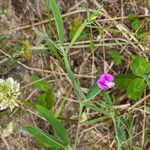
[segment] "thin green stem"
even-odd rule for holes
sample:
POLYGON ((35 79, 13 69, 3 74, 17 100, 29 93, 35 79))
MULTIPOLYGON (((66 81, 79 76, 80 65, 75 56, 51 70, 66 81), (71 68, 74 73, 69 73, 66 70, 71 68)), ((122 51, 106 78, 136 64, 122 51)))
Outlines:
POLYGON ((118 150, 122 150, 121 145, 117 131, 117 126, 116 121, 114 116, 111 117, 114 125, 116 135, 118 146, 118 150))
MULTIPOLYGON (((119 41, 118 43, 116 42, 102 43, 97 43, 99 44, 95 43, 94 44, 95 47, 112 46, 120 46, 124 45, 137 44, 135 45, 142 44, 150 44, 150 41, 145 41, 131 42, 124 42, 120 41, 122 42, 119 41)), ((79 44, 81 45, 74 44, 76 45, 72 45, 70 48, 70 49, 83 48, 89 48, 90 46, 90 44, 81 44, 83 45, 79 44)), ((64 48, 68 47, 68 45, 66 46, 64 46, 64 48)))
POLYGON ((85 95, 81 89, 81 88, 77 82, 74 76, 74 74, 71 69, 69 63, 68 58, 66 53, 63 54, 64 58, 64 62, 66 67, 66 69, 68 73, 68 75, 71 81, 73 86, 77 93, 79 100, 82 101, 86 99, 85 95))
POLYGON ((79 120, 78 118, 79 121, 76 133, 76 136, 74 144, 73 150, 76 150, 77 145, 80 131, 80 121, 82 118, 83 111, 83 107, 82 103, 80 103, 80 107, 79 116, 79 120))
POLYGON ((77 126, 77 131, 74 145, 73 150, 76 150, 77 144, 78 139, 80 131, 80 121, 82 118, 83 108, 84 104, 83 106, 83 102, 86 98, 85 95, 81 89, 81 88, 77 82, 74 76, 74 74, 71 69, 69 61, 67 56, 67 52, 63 52, 65 51, 62 49, 64 61, 66 68, 66 69, 68 73, 68 75, 74 88, 77 93, 78 98, 80 106, 79 117, 78 122, 79 120, 78 128, 77 126))

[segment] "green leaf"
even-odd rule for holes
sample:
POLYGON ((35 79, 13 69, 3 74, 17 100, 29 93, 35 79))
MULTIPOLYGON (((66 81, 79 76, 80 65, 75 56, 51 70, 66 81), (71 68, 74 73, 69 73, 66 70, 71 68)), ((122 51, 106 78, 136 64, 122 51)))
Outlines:
POLYGON ((120 141, 125 141, 126 139, 125 134, 122 128, 117 124, 116 125, 116 130, 118 137, 120 141))
POLYGON ((127 120, 123 118, 125 117, 122 116, 119 118, 121 122, 126 128, 128 130, 130 130, 132 126, 134 119, 132 115, 131 114, 127 120))
POLYGON ((118 88, 127 88, 127 87, 132 80, 136 78, 137 78, 137 76, 133 74, 127 74, 123 75, 119 75, 115 77, 115 86, 118 88))
POLYGON ((54 42, 48 37, 49 36, 41 32, 36 28, 34 28, 34 32, 36 33, 38 37, 45 41, 50 45, 51 45, 57 49, 59 50, 60 49, 55 42, 54 42))
MULTIPOLYGON (((61 54, 61 50, 59 46, 54 42, 52 40, 49 36, 41 32, 36 28, 35 27, 34 32, 44 41, 46 41, 46 45, 49 49, 52 54, 61 62, 62 62, 61 54)), ((36 52, 38 50, 38 44, 41 48, 44 46, 41 44, 39 45, 38 43, 37 48, 36 52)), ((46 52, 46 50, 43 51, 46 52)), ((41 53, 42 52, 38 51, 39 52, 41 53)))
POLYGON ((133 146, 133 148, 131 149, 136 150, 143 150, 143 148, 138 146, 133 146))
POLYGON ((56 119, 58 118, 55 118, 55 117, 50 111, 39 105, 37 105, 37 109, 40 115, 44 117, 55 130, 56 134, 62 141, 68 145, 70 145, 70 141, 67 133, 65 129, 61 123, 56 119))
POLYGON ((100 11, 97 11, 89 15, 88 19, 89 21, 93 21, 96 20, 97 16, 98 17, 102 15, 98 12, 100 11))
POLYGON ((130 67, 134 74, 141 77, 144 77, 144 74, 149 74, 150 72, 150 63, 143 57, 136 57, 136 58, 132 60, 130 67))
POLYGON ((144 28, 146 29, 141 29, 141 30, 137 32, 137 38, 139 38, 139 39, 144 37, 145 36, 150 34, 150 28, 144 28))
POLYGON ((42 91, 46 92, 51 90, 52 92, 52 87, 50 83, 49 83, 45 80, 41 80, 41 78, 37 77, 39 76, 33 75, 32 78, 33 86, 38 89, 42 91), (39 80, 39 81, 38 82, 38 80, 39 80))
POLYGON ((131 22, 138 18, 136 14, 130 13, 128 14, 128 18, 131 22))
POLYGON ((138 19, 135 19, 131 24, 131 28, 134 30, 136 30, 140 28, 142 22, 138 19))
POLYGON ((106 106, 112 106, 112 102, 110 97, 108 93, 107 92, 103 90, 103 91, 100 92, 102 93, 106 106))
MULTIPOLYGON (((72 19, 71 18, 71 22, 69 26, 69 39, 72 40, 75 34, 79 28, 82 24, 82 22, 83 18, 80 16, 77 17, 72 19)), ((84 38, 82 38, 83 36, 82 35, 84 34, 80 34, 80 35, 76 41, 79 41, 84 38)))
POLYGON ((150 17, 147 17, 143 19, 144 22, 148 22, 149 24, 150 20, 150 17))
POLYGON ((33 54, 37 55, 44 54, 49 54, 49 51, 45 50, 41 50, 37 48, 37 49, 33 51, 33 54))
POLYGON ((37 104, 42 106, 48 109, 52 109, 51 108, 53 105, 54 101, 54 97, 52 89, 49 90, 38 97, 38 99, 37 104))
POLYGON ((119 118, 121 123, 127 128, 129 128, 129 125, 127 120, 123 118, 125 117, 121 116, 119 118))
POLYGON ((4 35, 0 35, 0 42, 6 39, 7 37, 4 35))
POLYGON ((66 148, 64 144, 53 136, 43 132, 43 131, 37 128, 35 128, 31 126, 25 126, 24 128, 36 138, 38 139, 47 145, 51 145, 49 146, 60 148, 61 147, 62 148, 66 148))
POLYGON ((87 24, 87 20, 85 20, 84 23, 81 24, 81 25, 76 32, 69 45, 66 49, 67 54, 69 50, 72 46, 77 40, 78 38, 81 34, 85 28, 87 24))
POLYGON ((118 51, 114 50, 111 52, 111 56, 113 60, 115 66, 116 65, 120 65, 122 62, 121 61, 121 57, 118 51))
POLYGON ((63 26, 62 19, 59 8, 56 2, 56 0, 48 0, 48 2, 50 5, 50 6, 52 9, 56 24, 56 26, 57 30, 60 43, 62 45, 64 41, 64 35, 63 30, 64 32, 63 26))
POLYGON ((96 82, 98 78, 97 78, 93 85, 91 86, 87 94, 86 95, 86 100, 90 101, 91 100, 99 94, 101 90, 98 86, 96 82))
POLYGON ((134 79, 130 82, 130 83, 127 88, 127 93, 128 97, 134 100, 135 100, 141 97, 143 93, 146 86, 144 79, 140 78, 136 78, 134 79))

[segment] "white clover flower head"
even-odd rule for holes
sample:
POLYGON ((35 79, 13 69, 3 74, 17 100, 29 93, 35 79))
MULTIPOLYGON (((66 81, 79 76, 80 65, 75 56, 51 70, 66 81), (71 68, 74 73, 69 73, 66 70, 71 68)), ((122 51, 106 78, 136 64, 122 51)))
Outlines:
POLYGON ((1 79, 0 80, 0 110, 3 110, 7 108, 10 108, 11 111, 15 106, 18 106, 17 101, 18 97, 21 93, 20 92, 20 84, 12 78, 11 77, 9 78, 5 79, 7 80, 1 79))

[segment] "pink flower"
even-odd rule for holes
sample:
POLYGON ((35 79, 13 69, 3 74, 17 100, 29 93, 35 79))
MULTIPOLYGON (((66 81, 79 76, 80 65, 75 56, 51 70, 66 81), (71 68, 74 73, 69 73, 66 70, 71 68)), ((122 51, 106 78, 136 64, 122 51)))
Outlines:
POLYGON ((97 85, 103 90, 107 90, 111 88, 115 85, 114 81, 114 77, 110 74, 105 73, 101 75, 97 81, 97 85))

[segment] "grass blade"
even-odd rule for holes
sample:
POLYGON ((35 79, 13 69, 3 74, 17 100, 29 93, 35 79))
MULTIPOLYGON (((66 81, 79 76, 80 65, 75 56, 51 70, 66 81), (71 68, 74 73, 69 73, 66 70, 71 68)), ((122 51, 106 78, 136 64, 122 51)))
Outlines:
POLYGON ((51 112, 43 107, 39 105, 37 105, 37 109, 38 109, 40 115, 44 117, 55 130, 56 133, 58 137, 68 145, 70 145, 70 141, 67 133, 64 127, 63 126, 51 112))
POLYGON ((45 133, 39 129, 37 128, 35 128, 31 126, 25 126, 25 128, 24 126, 25 130, 32 134, 33 136, 41 141, 47 145, 58 148, 66 148, 62 142, 58 141, 56 138, 51 135, 45 133))
POLYGON ((66 49, 66 53, 68 53, 69 49, 71 48, 78 38, 82 32, 85 28, 87 24, 87 21, 85 21, 79 28, 75 34, 72 40, 69 45, 66 49))
POLYGON ((62 19, 59 8, 56 2, 56 0, 48 0, 48 2, 50 5, 50 6, 52 9, 56 24, 57 32, 58 32, 58 36, 61 46, 63 44, 64 40, 63 26, 62 19))

